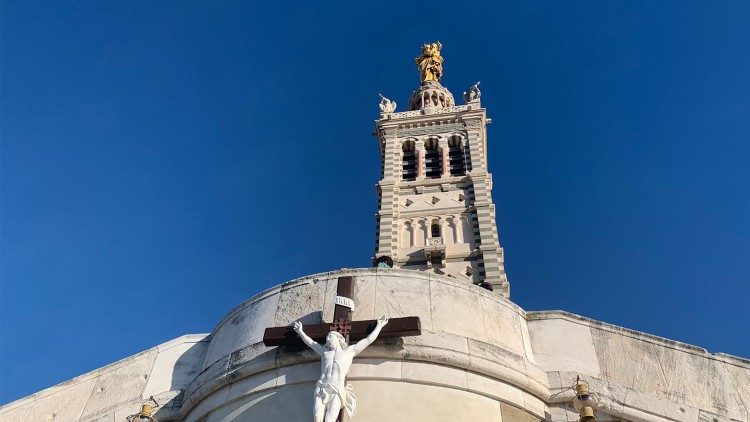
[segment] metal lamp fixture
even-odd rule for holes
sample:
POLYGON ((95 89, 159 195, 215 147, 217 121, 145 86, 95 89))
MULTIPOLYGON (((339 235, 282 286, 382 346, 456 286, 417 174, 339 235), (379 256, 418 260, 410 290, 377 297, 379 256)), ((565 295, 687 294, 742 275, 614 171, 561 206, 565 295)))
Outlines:
POLYGON ((594 394, 590 393, 588 383, 577 377, 574 387, 576 394, 571 403, 580 416, 579 422, 597 422, 594 412, 599 403, 598 397, 594 394))
POLYGON ((160 407, 157 401, 151 396, 147 401, 143 402, 140 412, 131 415, 126 417, 126 421, 131 422, 157 422, 159 421, 152 416, 156 408, 160 407))

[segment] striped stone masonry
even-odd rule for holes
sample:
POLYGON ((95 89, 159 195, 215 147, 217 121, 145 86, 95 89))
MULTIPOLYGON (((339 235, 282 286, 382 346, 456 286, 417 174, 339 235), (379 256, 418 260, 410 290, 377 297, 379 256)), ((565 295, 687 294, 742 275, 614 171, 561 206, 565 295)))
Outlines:
POLYGON ((376 238, 375 257, 386 255, 393 259, 395 267, 444 274, 466 282, 488 286, 497 294, 509 298, 509 285, 504 268, 503 251, 499 244, 494 206, 491 193, 492 179, 487 167, 487 123, 486 110, 476 104, 387 114, 376 121, 376 136, 380 146, 382 177, 379 183, 378 233, 376 238))

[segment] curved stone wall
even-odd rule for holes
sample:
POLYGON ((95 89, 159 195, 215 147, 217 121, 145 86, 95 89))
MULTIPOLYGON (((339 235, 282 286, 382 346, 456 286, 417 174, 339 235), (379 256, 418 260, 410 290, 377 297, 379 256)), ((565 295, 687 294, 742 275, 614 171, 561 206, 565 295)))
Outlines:
MULTIPOLYGON (((417 362, 361 359, 353 367, 348 378, 358 398, 356 420, 362 422, 401 421, 478 421, 499 422, 503 420, 520 421, 537 421, 545 416, 544 403, 509 385, 469 372, 439 365, 417 362)), ((185 421, 221 421, 250 420, 259 422, 311 420, 312 395, 320 364, 313 362, 260 373, 243 379, 218 390, 192 410, 185 421)))
MULTIPOLYGON (((237 412, 249 417, 257 404, 283 403, 303 390, 305 395, 297 398, 312 403, 312 387, 319 376, 318 357, 310 351, 290 353, 274 348, 267 348, 261 342, 264 329, 269 326, 289 325, 300 318, 305 324, 332 320, 337 277, 355 275, 354 319, 372 319, 384 314, 390 317, 420 316, 423 335, 378 341, 357 358, 349 380, 363 391, 359 394, 363 409, 376 404, 378 391, 393 400, 419 396, 437 397, 469 404, 483 415, 496 412, 499 418, 501 408, 526 415, 532 420, 544 419, 547 409, 543 402, 549 395, 547 374, 535 365, 524 312, 516 305, 479 287, 448 277, 406 270, 384 269, 358 269, 323 273, 298 279, 264 291, 235 308, 218 324, 210 339, 202 372, 187 389, 181 414, 188 420, 198 420, 209 415, 218 420, 237 412)), ((409 400, 416 413, 431 409, 429 400, 409 400)), ((478 420, 472 412, 464 412, 469 420, 478 420)), ((465 420, 457 414, 449 420, 465 420)))

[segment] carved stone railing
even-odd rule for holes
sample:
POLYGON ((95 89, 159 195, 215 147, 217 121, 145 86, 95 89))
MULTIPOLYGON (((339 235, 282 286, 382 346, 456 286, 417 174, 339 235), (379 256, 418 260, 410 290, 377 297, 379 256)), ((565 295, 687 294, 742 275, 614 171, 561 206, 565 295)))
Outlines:
POLYGON ((423 115, 423 110, 417 110, 413 111, 409 111, 393 113, 390 115, 393 119, 394 118, 417 117, 423 115))
POLYGON ((430 237, 429 239, 428 237, 426 242, 427 246, 440 246, 444 244, 443 239, 442 237, 430 237))
POLYGON ((466 111, 470 110, 470 105, 462 105, 460 106, 456 106, 441 108, 428 108, 420 110, 407 111, 401 112, 392 113, 383 115, 385 117, 389 117, 393 119, 405 118, 410 117, 416 117, 424 115, 436 114, 441 113, 446 113, 466 111))

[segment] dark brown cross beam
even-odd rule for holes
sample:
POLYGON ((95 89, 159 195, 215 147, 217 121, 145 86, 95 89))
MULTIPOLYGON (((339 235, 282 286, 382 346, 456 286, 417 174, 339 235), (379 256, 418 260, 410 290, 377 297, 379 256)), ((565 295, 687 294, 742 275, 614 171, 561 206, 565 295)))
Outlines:
MULTIPOLYGON (((366 337, 376 326, 376 320, 351 321, 352 311, 344 305, 335 304, 333 322, 320 324, 305 325, 304 330, 307 335, 319 343, 324 343, 327 335, 330 331, 336 331, 342 334, 349 342, 356 342, 366 337)), ((388 323, 383 328, 378 338, 388 338, 421 335, 421 325, 419 317, 390 318, 388 323)), ((270 327, 265 329, 263 340, 266 346, 284 346, 290 349, 300 349, 306 347, 290 325, 285 327, 270 327)), ((337 295, 351 299, 353 297, 354 283, 353 277, 338 277, 337 295)))

